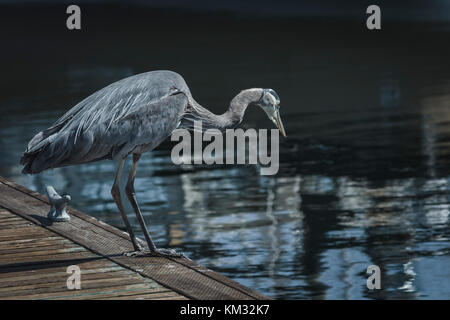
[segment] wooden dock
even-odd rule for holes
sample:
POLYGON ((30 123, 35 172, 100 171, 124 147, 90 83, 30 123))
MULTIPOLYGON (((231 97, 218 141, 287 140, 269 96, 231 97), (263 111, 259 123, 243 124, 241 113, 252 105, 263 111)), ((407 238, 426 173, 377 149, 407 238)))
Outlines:
POLYGON ((244 300, 267 299, 269 298, 224 276, 183 258, 141 257, 127 257, 122 254, 133 249, 128 234, 79 211, 69 207, 70 222, 51 223, 46 217, 50 207, 46 197, 8 180, 0 177, 0 299, 165 299, 187 299, 216 300, 223 299, 244 300), (68 289, 67 283, 68 276, 67 267, 77 265, 81 271, 81 289, 68 289))

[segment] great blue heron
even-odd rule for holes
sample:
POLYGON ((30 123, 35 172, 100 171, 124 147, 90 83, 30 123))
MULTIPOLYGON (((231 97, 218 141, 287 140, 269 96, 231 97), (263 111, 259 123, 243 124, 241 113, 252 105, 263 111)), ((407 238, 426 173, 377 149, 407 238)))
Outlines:
POLYGON ((279 97, 273 90, 256 88, 244 90, 233 98, 227 111, 221 115, 214 114, 201 106, 194 100, 186 83, 180 75, 171 71, 153 71, 129 77, 116 82, 94 93, 76 105, 59 119, 50 127, 34 136, 29 143, 21 159, 24 173, 33 174, 52 168, 85 163, 107 159, 120 160, 111 192, 113 198, 121 214, 135 251, 143 254, 178 257, 183 255, 172 250, 156 248, 148 232, 135 197, 134 183, 137 164, 142 153, 152 150, 167 138, 177 127, 192 128, 194 120, 202 120, 202 128, 215 128, 222 130, 235 127, 242 121, 247 105, 254 104, 260 106, 277 126, 281 133, 285 135, 279 112, 279 97), (123 207, 118 186, 125 160, 132 153, 132 165, 125 190, 128 198, 134 210, 150 250, 144 250, 135 237, 123 207))

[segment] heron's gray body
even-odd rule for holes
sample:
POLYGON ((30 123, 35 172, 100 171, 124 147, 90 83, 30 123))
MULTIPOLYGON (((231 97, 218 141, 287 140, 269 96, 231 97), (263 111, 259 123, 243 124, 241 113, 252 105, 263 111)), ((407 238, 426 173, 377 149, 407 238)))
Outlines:
POLYGON ((25 165, 23 173, 38 173, 46 169, 107 159, 121 159, 132 153, 142 153, 153 149, 169 136, 179 123, 189 104, 194 103, 189 89, 183 78, 179 74, 169 71, 152 71, 120 80, 94 93, 76 105, 60 118, 49 128, 39 133, 30 141, 21 161, 25 165))
POLYGON ((241 122, 248 104, 254 103, 262 107, 272 121, 284 132, 279 115, 279 99, 273 90, 257 88, 244 90, 233 98, 227 111, 221 115, 217 115, 202 107, 194 100, 186 83, 180 75, 171 71, 152 71, 120 80, 94 93, 76 105, 59 119, 49 128, 37 134, 29 143, 21 159, 23 166, 23 173, 38 173, 47 169, 108 159, 120 159, 111 193, 122 216, 135 250, 141 254, 143 249, 134 234, 122 204, 119 188, 119 182, 127 155, 133 154, 133 160, 125 190, 146 239, 150 254, 176 257, 183 256, 171 250, 156 248, 149 234, 135 196, 134 186, 137 164, 141 154, 156 147, 178 127, 192 128, 195 120, 201 120, 203 129, 213 128, 223 130, 235 126, 241 122))

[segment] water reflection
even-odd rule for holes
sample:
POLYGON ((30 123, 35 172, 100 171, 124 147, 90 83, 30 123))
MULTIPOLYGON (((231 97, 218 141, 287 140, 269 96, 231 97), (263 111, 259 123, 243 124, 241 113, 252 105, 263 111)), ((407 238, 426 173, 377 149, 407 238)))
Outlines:
MULTIPOLYGON (((242 35, 231 38, 217 25, 217 47, 210 47, 206 56, 203 45, 184 51, 184 60, 177 59, 173 43, 166 43, 167 51, 133 39, 121 38, 131 52, 144 48, 159 65, 148 65, 148 57, 135 57, 105 40, 102 45, 127 57, 127 63, 104 56, 101 63, 87 63, 75 55, 71 61, 57 61, 47 70, 46 79, 28 73, 25 67, 9 74, 12 83, 27 73, 26 88, 18 93, 8 83, 0 101, 2 116, 0 123, 0 174, 32 189, 43 192, 45 185, 51 184, 60 192, 70 193, 74 207, 121 228, 122 222, 110 194, 117 163, 109 161, 56 169, 34 176, 23 176, 18 161, 27 141, 38 131, 46 128, 74 103, 112 81, 153 68, 168 66, 183 73, 199 101, 218 112, 226 106, 233 92, 256 83, 269 83, 279 92, 283 102, 283 118, 290 137, 280 145, 280 170, 278 176, 260 176, 256 166, 174 166, 170 159, 170 143, 142 157, 135 184, 138 199, 150 230, 158 245, 179 248, 195 261, 276 298, 323 298, 346 299, 401 298, 450 298, 449 164, 450 78, 446 57, 418 48, 416 52, 389 42, 380 48, 365 41, 366 46, 347 48, 323 30, 320 44, 308 33, 299 36, 286 27, 277 38, 277 52, 261 48, 261 34, 276 32, 262 27, 261 32, 243 28, 242 35), (380 265, 382 272, 382 290, 372 292, 366 288, 366 268, 372 264, 380 265), (295 36, 303 39, 301 45, 290 41, 295 36), (224 76, 211 77, 212 68, 224 76), (389 57, 383 56, 384 51, 392 52, 389 57)), ((271 127, 259 111, 249 110, 244 126, 271 127)), ((199 32, 189 40, 195 44, 207 43, 209 36, 199 32)), ((124 199, 131 223, 137 231, 139 226, 130 206, 124 199)), ((366 38, 343 40, 348 45, 366 38)), ((94 40, 89 46, 95 52, 96 44, 94 40)))
MULTIPOLYGON (((418 282, 422 274, 417 264, 449 253, 449 178, 412 178, 372 181, 361 177, 309 175, 271 177, 259 176, 256 168, 248 167, 225 168, 187 172, 171 165, 167 151, 145 154, 140 164, 140 173, 136 181, 137 196, 145 213, 145 218, 158 244, 180 248, 197 261, 233 277, 245 284, 281 298, 388 298, 411 298, 420 296, 418 282), (365 270, 369 264, 377 264, 384 270, 383 291, 375 294, 365 288, 365 270)), ((32 189, 43 191, 45 184, 53 184, 58 190, 70 192, 76 207, 110 223, 122 227, 122 222, 110 195, 110 190, 116 163, 102 162, 83 166, 57 169, 35 176, 22 176, 17 165, 12 165, 2 174, 32 189)), ((444 280, 446 265, 442 265, 431 278, 437 287, 447 286, 444 280)), ((129 206, 129 218, 138 231, 138 224, 129 206)), ((15 133, 15 129, 2 130, 3 138, 15 133)))

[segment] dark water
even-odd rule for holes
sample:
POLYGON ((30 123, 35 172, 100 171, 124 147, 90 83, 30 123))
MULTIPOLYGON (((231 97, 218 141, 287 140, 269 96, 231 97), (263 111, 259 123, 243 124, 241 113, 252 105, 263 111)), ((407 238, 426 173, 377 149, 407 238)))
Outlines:
MULTIPOLYGON (((18 162, 27 142, 34 134, 48 126, 82 98, 114 81, 130 75, 156 69, 171 69, 183 74, 197 100, 215 112, 224 110, 233 96, 242 89, 255 86, 275 88, 281 98, 283 119, 288 135, 280 144, 280 172, 275 176, 260 176, 256 166, 181 167, 171 164, 169 143, 142 157, 136 181, 137 197, 157 245, 177 248, 197 262, 274 298, 306 299, 409 299, 450 298, 450 63, 450 39, 443 26, 385 25, 383 31, 376 33, 365 32, 363 23, 268 21, 195 17, 186 19, 143 12, 129 15, 106 8, 86 17, 82 31, 75 33, 64 30, 55 12, 24 13, 19 20, 2 15, 2 68, 0 104, 0 174, 41 193, 47 183, 72 196, 72 206, 118 227, 122 227, 121 218, 109 193, 117 163, 106 161, 87 165, 57 169, 34 176, 23 176, 18 162), (372 291, 366 288, 366 268, 373 264, 381 267, 382 290, 372 291)), ((246 114, 244 127, 273 128, 262 112, 255 109, 246 114)), ((129 218, 137 231, 139 225, 128 205, 129 218)))

